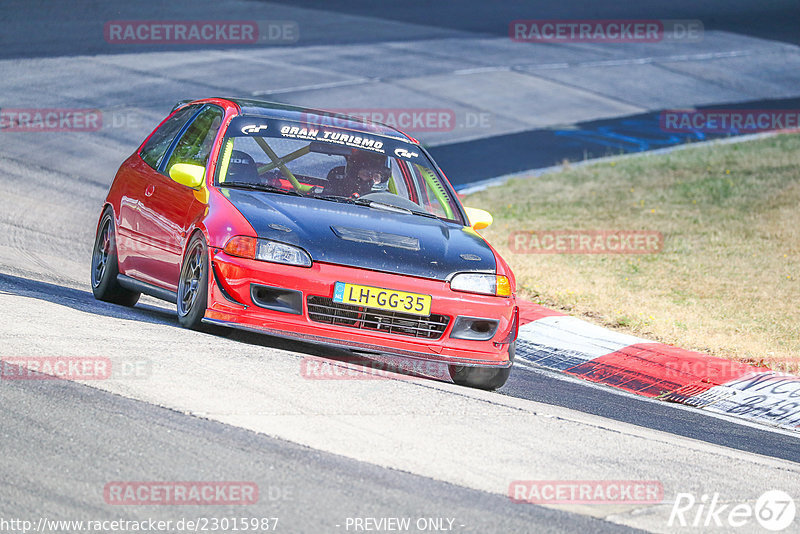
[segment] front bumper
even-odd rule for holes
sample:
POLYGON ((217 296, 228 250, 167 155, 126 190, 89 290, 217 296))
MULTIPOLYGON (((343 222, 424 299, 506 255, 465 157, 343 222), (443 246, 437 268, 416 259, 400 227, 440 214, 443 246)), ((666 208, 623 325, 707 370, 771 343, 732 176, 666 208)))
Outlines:
POLYGON ((310 268, 282 265, 230 256, 218 249, 211 249, 211 264, 209 300, 204 322, 265 333, 280 337, 320 343, 350 349, 463 366, 507 367, 511 365, 509 358, 509 343, 514 341, 516 299, 453 292, 445 281, 429 280, 316 262, 310 268), (439 339, 427 339, 373 330, 312 321, 308 316, 308 296, 331 298, 337 281, 432 295, 431 313, 448 316, 450 321, 439 339), (254 304, 250 293, 253 284, 302 292, 302 312, 298 314, 265 309, 254 304), (450 338, 456 316, 495 318, 499 323, 492 339, 484 341, 450 338))

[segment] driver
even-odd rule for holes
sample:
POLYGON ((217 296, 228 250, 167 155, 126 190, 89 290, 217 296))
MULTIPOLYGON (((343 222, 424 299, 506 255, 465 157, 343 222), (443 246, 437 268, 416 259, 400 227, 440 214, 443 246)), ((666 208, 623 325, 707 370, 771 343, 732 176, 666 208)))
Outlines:
POLYGON ((327 177, 327 185, 325 189, 325 194, 346 197, 359 197, 374 192, 387 191, 389 178, 391 177, 391 171, 387 164, 387 156, 359 150, 354 150, 350 155, 346 156, 346 166, 337 166, 330 170, 327 177))
POLYGON ((392 173, 386 165, 386 157, 379 154, 372 154, 368 152, 358 151, 350 157, 348 164, 348 171, 356 176, 355 185, 355 190, 352 196, 361 196, 378 191, 385 191, 388 189, 389 177, 392 173))

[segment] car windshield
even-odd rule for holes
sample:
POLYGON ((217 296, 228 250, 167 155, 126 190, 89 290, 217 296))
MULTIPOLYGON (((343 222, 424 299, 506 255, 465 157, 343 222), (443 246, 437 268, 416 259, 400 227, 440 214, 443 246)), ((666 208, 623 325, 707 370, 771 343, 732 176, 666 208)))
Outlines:
POLYGON ((297 194, 331 201, 361 203, 440 218, 464 224, 459 207, 449 187, 445 185, 431 162, 417 146, 392 138, 328 128, 306 128, 287 121, 272 121, 260 127, 235 121, 229 127, 220 152, 216 183, 221 187, 242 187, 270 192, 297 194))

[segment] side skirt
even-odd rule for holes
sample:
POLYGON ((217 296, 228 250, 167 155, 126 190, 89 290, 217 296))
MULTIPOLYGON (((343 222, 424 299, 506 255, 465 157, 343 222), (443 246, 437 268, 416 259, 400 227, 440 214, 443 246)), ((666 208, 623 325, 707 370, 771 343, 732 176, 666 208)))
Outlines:
POLYGON ((143 282, 123 274, 120 274, 116 277, 118 282, 123 288, 144 294, 176 304, 177 302, 177 294, 173 292, 145 282, 143 282))

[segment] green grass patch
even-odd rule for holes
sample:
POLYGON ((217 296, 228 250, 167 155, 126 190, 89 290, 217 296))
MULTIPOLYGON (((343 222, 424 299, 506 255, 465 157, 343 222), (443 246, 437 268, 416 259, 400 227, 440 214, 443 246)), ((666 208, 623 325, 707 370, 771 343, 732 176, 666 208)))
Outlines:
POLYGON ((483 233, 513 267, 518 279, 518 293, 523 297, 627 332, 683 347, 756 363, 778 362, 774 367, 797 372, 800 355, 800 174, 800 135, 787 134, 744 143, 695 147, 660 155, 646 155, 573 168, 528 179, 517 179, 466 197, 464 204, 491 210, 496 222, 483 233), (661 232, 664 237, 662 252, 644 255, 600 254, 514 254, 508 242, 512 232, 522 230, 644 230, 661 232))

